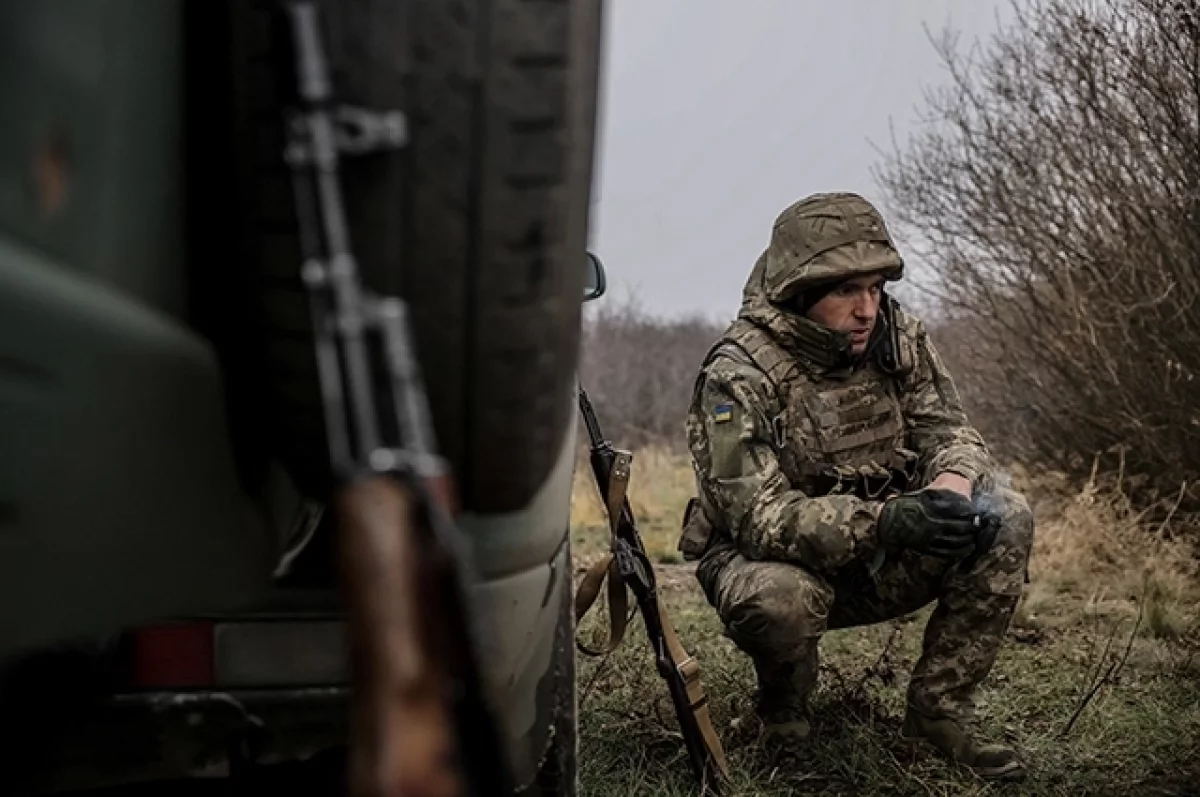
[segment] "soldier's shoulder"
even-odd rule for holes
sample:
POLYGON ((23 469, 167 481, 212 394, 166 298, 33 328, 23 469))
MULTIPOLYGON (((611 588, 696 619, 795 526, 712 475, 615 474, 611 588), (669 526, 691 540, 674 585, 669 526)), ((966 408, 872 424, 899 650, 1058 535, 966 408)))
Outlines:
POLYGON ((774 389, 767 374, 744 349, 732 341, 722 341, 713 348, 701 370, 701 377, 704 384, 710 387, 729 387, 735 385, 763 395, 772 395, 774 389))
POLYGON ((739 346, 731 341, 722 341, 713 348, 702 370, 705 376, 710 380, 749 380, 766 379, 766 375, 756 362, 739 346))

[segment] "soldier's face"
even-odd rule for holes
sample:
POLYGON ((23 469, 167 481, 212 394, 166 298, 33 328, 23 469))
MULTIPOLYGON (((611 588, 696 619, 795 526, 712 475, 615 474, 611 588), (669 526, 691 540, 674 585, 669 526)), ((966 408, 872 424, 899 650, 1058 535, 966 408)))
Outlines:
POLYGON ((852 353, 858 355, 864 352, 877 319, 882 295, 883 278, 875 275, 864 275, 846 280, 835 287, 809 308, 806 314, 809 319, 837 331, 851 333, 852 353))

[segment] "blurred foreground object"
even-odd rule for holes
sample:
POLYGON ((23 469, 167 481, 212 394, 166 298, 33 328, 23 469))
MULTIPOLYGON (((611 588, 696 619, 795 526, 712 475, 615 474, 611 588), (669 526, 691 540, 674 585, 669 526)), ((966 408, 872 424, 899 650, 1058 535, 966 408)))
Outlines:
POLYGON ((5 794, 40 794, 142 782, 227 778, 250 791, 283 792, 290 777, 314 793, 343 793, 349 760, 362 792, 415 781, 434 791, 505 788, 488 774, 498 767, 516 794, 569 795, 577 791, 577 729, 568 523, 575 433, 575 388, 599 64, 600 3, 482 0, 466 5, 416 0, 314 1, 322 23, 298 46, 289 4, 274 0, 49 0, 0 7, 0 74, 10 114, 0 136, 0 528, 0 751, 5 794), (313 78, 312 46, 324 49, 333 101, 321 107, 299 102, 298 74, 313 78), (360 290, 348 285, 342 259, 352 239, 360 290), (327 169, 330 139, 341 163, 335 180, 327 169), (494 735, 472 722, 489 707, 494 735), (346 388, 339 405, 322 373, 346 388))
POLYGON ((424 386, 415 359, 403 300, 376 296, 364 290, 347 228, 339 172, 340 148, 362 153, 404 145, 401 136, 363 134, 351 143, 340 139, 318 8, 313 1, 285 2, 294 38, 299 108, 290 115, 285 159, 292 169, 304 264, 302 275, 309 292, 332 470, 336 481, 333 504, 342 565, 342 587, 347 596, 355 689, 350 758, 351 794, 359 797, 456 797, 460 795, 507 795, 511 789, 493 713, 482 687, 474 625, 465 590, 476 581, 461 533, 448 518, 447 467, 435 450, 424 386))

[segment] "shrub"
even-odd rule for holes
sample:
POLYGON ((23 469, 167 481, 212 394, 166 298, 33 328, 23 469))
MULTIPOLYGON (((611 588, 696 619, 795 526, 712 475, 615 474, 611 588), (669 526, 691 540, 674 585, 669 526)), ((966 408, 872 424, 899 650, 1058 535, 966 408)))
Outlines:
POLYGON ((945 350, 974 418, 1004 454, 1063 469, 1082 481, 1099 452, 1106 472, 1133 476, 1136 500, 1180 509, 1177 520, 1200 503, 1200 365, 1200 41, 1200 22, 1195 3, 1160 0, 1034 0, 1014 9, 1015 20, 985 47, 966 52, 950 34, 937 44, 951 78, 946 86, 927 95, 925 120, 912 140, 886 157, 877 173, 891 218, 925 274, 922 280, 945 316, 933 338, 945 350))

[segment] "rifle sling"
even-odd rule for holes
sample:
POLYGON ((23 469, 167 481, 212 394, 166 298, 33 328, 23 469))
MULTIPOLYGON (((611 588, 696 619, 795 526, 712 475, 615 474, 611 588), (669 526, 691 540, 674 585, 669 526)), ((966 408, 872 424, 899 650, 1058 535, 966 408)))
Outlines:
POLYGON ((601 647, 591 647, 576 635, 576 647, 583 654, 594 657, 606 655, 616 649, 624 637, 629 617, 627 587, 617 571, 614 554, 608 553, 590 567, 582 580, 575 597, 575 607, 576 625, 588 613, 597 599, 602 585, 608 576, 609 638, 601 647))
POLYGON ((660 603, 659 608, 659 616, 669 655, 686 688, 689 709, 700 733, 710 761, 716 766, 722 778, 728 778, 729 774, 728 765, 721 742, 712 723, 708 702, 701 683, 699 662, 685 650, 665 610, 660 603))
POLYGON ((608 585, 609 621, 609 638, 603 646, 596 648, 588 646, 577 637, 576 646, 584 655, 595 656, 605 655, 616 649, 624 637, 629 616, 627 588, 617 569, 614 553, 618 539, 619 524, 626 498, 630 475, 631 454, 622 451, 616 453, 611 470, 605 504, 609 525, 611 551, 590 567, 576 593, 575 608, 576 624, 584 617, 598 598, 600 588, 607 576, 608 585))
MULTIPOLYGON (((616 567, 615 555, 611 551, 591 566, 582 580, 576 593, 575 616, 577 624, 590 610, 598 598, 601 585, 608 578, 609 636, 605 644, 597 648, 585 644, 577 636, 576 645, 580 652, 593 657, 606 655, 616 649, 623 639, 629 617, 627 588, 616 567)), ((701 735, 708 759, 716 768, 721 778, 727 778, 729 774, 727 760, 721 743, 712 722, 707 700, 701 683, 699 662, 684 649, 664 607, 659 603, 658 614, 669 657, 685 686, 689 710, 701 735)), ((613 464, 606 504, 609 521, 610 541, 615 549, 621 515, 625 505, 630 473, 631 454, 619 451, 613 464)))

